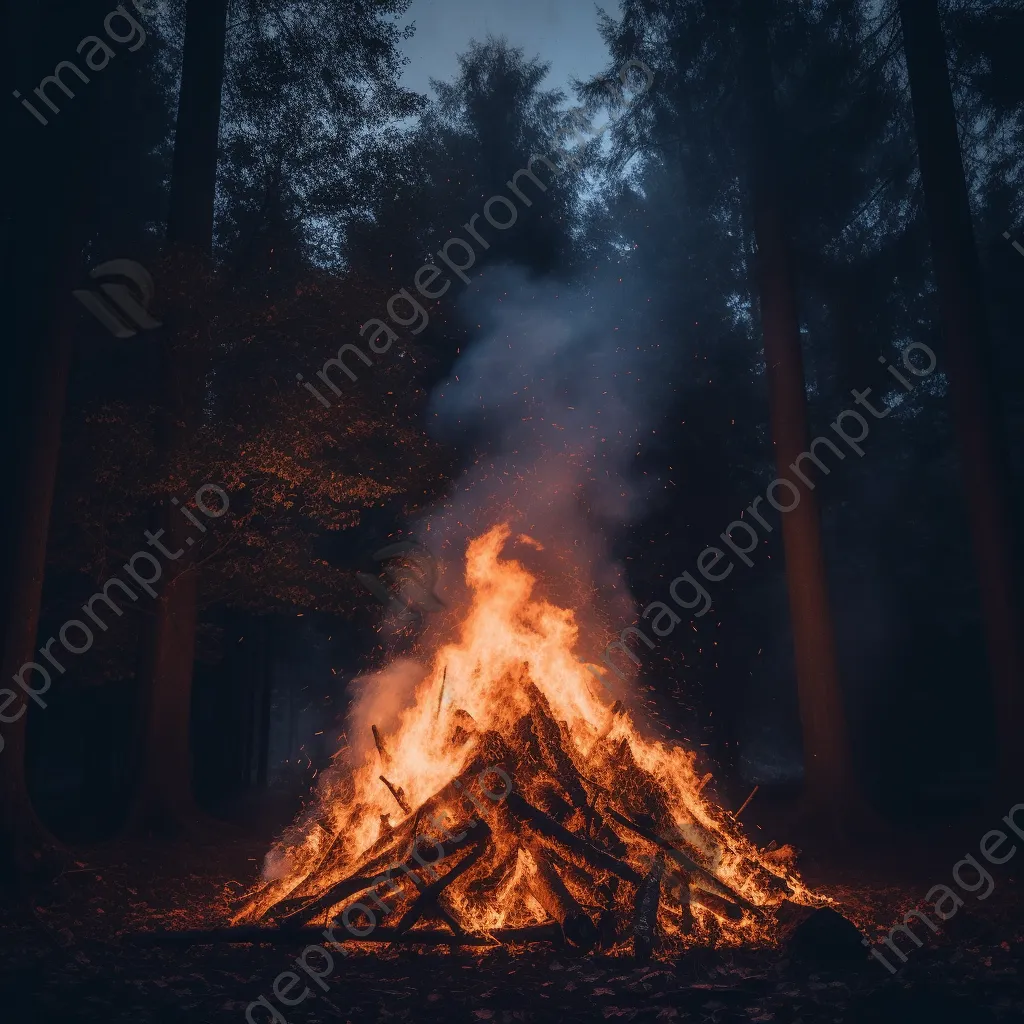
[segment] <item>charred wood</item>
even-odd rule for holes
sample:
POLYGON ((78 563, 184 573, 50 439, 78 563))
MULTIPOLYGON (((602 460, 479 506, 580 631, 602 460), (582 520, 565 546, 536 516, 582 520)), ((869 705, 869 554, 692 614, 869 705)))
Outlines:
POLYGON ((551 864, 541 843, 535 840, 525 843, 535 869, 530 875, 528 885, 531 892, 547 913, 559 923, 567 941, 571 944, 585 950, 591 949, 597 942, 598 934, 591 919, 568 890, 558 873, 551 864))
POLYGON ((249 944, 294 945, 303 941, 323 944, 351 942, 439 945, 453 945, 487 946, 508 943, 557 942, 562 938, 561 929, 555 923, 524 928, 495 929, 485 933, 468 933, 457 937, 448 932, 415 928, 407 933, 400 933, 396 928, 380 927, 365 936, 354 936, 340 928, 333 930, 334 939, 330 940, 322 927, 307 927, 286 929, 251 926, 218 929, 146 932, 124 935, 119 941, 128 946, 173 946, 182 947, 219 944, 249 944))
POLYGON ((486 823, 482 823, 475 829, 474 846, 471 852, 442 877, 423 888, 416 900, 400 920, 397 926, 398 932, 406 932, 425 914, 430 917, 432 912, 446 921, 456 934, 462 934, 463 930, 439 903, 439 897, 446 888, 476 863, 484 852, 490 845, 491 833, 486 823))
POLYGON ((638 889, 635 900, 633 928, 634 958, 642 963, 650 959, 655 944, 658 907, 660 902, 661 882, 664 866, 664 855, 658 854, 650 871, 638 889))
POLYGON ((612 808, 608 808, 608 813, 616 822, 633 831, 658 847, 679 864, 709 886, 724 898, 755 914, 761 915, 761 911, 738 894, 709 871, 650 830, 632 821, 612 808))
POLYGON ((405 792, 403 788, 394 786, 384 775, 380 775, 379 778, 387 788, 405 814, 411 813, 411 808, 405 798, 405 792))
POLYGON ((742 909, 732 902, 715 893, 711 893, 697 885, 693 885, 688 888, 691 902, 704 908, 719 916, 728 918, 733 921, 742 919, 742 909))
POLYGON ((374 724, 371 729, 376 748, 380 756, 382 765, 386 768, 390 763, 391 759, 377 726, 374 724))
POLYGON ((511 792, 506 802, 513 814, 541 834, 560 843, 599 870, 606 871, 634 884, 639 884, 641 876, 628 865, 595 846, 585 839, 576 835, 560 825, 550 817, 531 805, 515 792, 511 792))
MULTIPOLYGON (((328 891, 311 902, 301 901, 286 901, 277 907, 275 916, 281 916, 283 926, 292 921, 306 923, 319 912, 324 911, 350 897, 370 889, 380 882, 383 873, 390 877, 392 871, 399 870, 415 879, 414 873, 417 867, 432 871, 433 865, 441 861, 440 854, 435 861, 427 861, 419 853, 417 847, 423 837, 417 836, 409 855, 401 859, 389 859, 383 855, 363 867, 364 874, 349 877, 332 886, 328 891), (301 906, 293 907, 294 902, 301 902, 301 906)), ((442 848, 446 857, 475 841, 472 831, 468 831, 442 848)))
POLYGON ((543 780, 539 785, 535 787, 532 795, 533 801, 538 808, 547 814, 560 824, 564 824, 572 814, 574 809, 571 804, 562 797, 556 784, 549 780, 543 780))

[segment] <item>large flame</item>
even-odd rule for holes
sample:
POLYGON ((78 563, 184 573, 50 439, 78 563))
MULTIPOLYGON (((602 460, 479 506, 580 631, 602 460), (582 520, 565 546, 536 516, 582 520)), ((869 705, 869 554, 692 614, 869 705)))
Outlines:
MULTIPOLYGON (((643 878, 659 848, 642 835, 616 826, 616 812, 635 822, 654 806, 646 820, 679 838, 669 840, 699 866, 684 875, 694 881, 695 900, 662 898, 658 915, 659 935, 668 940, 737 942, 771 938, 770 910, 782 901, 816 902, 792 870, 792 850, 758 851, 727 813, 705 798, 693 753, 683 747, 645 737, 622 704, 603 698, 595 667, 583 664, 573 653, 579 637, 574 613, 536 595, 537 580, 521 563, 501 556, 512 530, 502 523, 469 543, 465 576, 470 598, 454 641, 438 647, 409 705, 359 764, 343 763, 321 783, 314 812, 271 851, 264 870, 265 883, 238 917, 258 918, 290 894, 321 895, 365 863, 372 852, 462 775, 479 755, 479 738, 497 735, 519 765, 524 746, 524 723, 542 707, 564 756, 565 771, 582 780, 585 799, 563 800, 565 827, 597 845, 590 808, 602 807, 619 857, 643 878), (719 880, 753 912, 741 915, 725 913, 699 879, 719 880)), ((481 931, 543 923, 551 918, 529 883, 538 873, 537 846, 512 834, 513 818, 495 813, 492 856, 470 869, 444 895, 451 913, 464 929, 481 931)), ((639 887, 612 885, 567 862, 562 864, 564 885, 582 907, 633 906, 639 887)), ((549 774, 539 780, 526 769, 512 770, 512 787, 537 806, 540 789, 551 786, 549 774)), ((458 817, 459 807, 448 803, 445 813, 458 817)), ((681 896, 668 880, 665 891, 681 896)), ((327 909, 341 910, 344 899, 327 909)))

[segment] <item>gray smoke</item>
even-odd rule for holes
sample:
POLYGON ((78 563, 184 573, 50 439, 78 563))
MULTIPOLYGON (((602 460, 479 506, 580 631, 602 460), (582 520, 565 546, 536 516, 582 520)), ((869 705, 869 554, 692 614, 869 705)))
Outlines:
MULTIPOLYGON (((520 270, 506 267, 491 271, 461 300, 460 313, 480 334, 456 362, 451 377, 435 390, 430 409, 432 427, 446 440, 470 440, 477 455, 449 498, 420 524, 418 534, 444 562, 444 591, 456 605, 466 541, 498 521, 509 521, 515 534, 527 533, 546 547, 540 559, 527 545, 517 545, 514 555, 543 574, 549 596, 566 598, 583 612, 584 633, 614 625, 616 633, 636 616, 622 566, 610 554, 615 537, 640 516, 657 481, 637 473, 638 448, 652 435, 669 393, 668 355, 649 326, 654 318, 650 297, 635 294, 615 276, 584 289, 531 278, 520 270)), ((594 635, 587 647, 602 650, 605 641, 594 635)))

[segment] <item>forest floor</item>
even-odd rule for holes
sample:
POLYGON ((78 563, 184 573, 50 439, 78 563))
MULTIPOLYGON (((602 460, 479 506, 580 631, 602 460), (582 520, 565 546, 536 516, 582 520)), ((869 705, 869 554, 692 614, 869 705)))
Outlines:
MULTIPOLYGON (((82 851, 60 876, 29 896, 5 894, 0 914, 0 1019, 18 1024, 55 1021, 112 1024, 243 1024, 248 1006, 263 995, 279 1016, 257 1006, 252 1020, 307 1024, 335 1022, 490 1022, 494 1024, 601 1021, 790 1022, 980 1022, 1024 1019, 1024 886, 1004 867, 989 866, 996 887, 985 902, 965 894, 965 905, 938 935, 916 926, 926 945, 908 950, 907 962, 895 976, 865 953, 864 961, 829 967, 792 949, 699 950, 674 961, 639 966, 626 957, 575 956, 543 946, 519 953, 502 950, 452 956, 383 950, 335 959, 335 972, 301 1004, 286 1009, 273 995, 274 978, 293 967, 301 946, 142 947, 129 938, 143 930, 224 926, 230 899, 252 884, 269 843, 266 837, 218 827, 216 834, 182 843, 124 843, 82 851)), ((995 821, 875 846, 846 856, 806 857, 800 863, 804 878, 869 935, 893 925, 936 884, 951 882, 952 867, 967 851, 978 857, 978 842, 995 821)))

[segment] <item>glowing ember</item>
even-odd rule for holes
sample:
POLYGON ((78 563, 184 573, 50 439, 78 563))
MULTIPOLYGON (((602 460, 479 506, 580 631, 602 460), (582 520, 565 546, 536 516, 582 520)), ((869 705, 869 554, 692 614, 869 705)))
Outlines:
POLYGON ((691 751, 643 737, 619 702, 609 706, 592 692, 593 677, 573 654, 578 631, 573 612, 534 596, 536 580, 520 563, 500 557, 511 530, 500 524, 468 545, 466 576, 472 599, 459 627, 458 641, 440 647, 393 730, 377 732, 361 764, 340 761, 321 783, 316 813, 279 843, 267 858, 263 883, 236 918, 252 920, 268 915, 296 922, 338 919, 367 923, 363 908, 373 905, 375 920, 391 912, 402 930, 435 923, 477 934, 558 922, 566 939, 577 946, 627 950, 713 941, 731 943, 772 940, 774 910, 783 901, 818 903, 792 872, 793 850, 759 851, 741 834, 730 816, 704 799, 691 751), (388 887, 383 901, 374 888, 384 882, 388 887))

